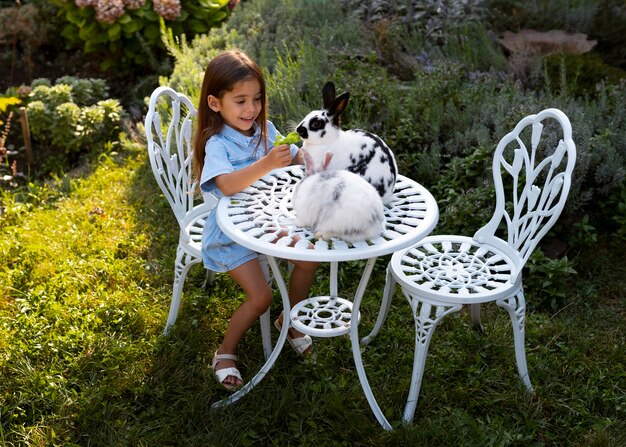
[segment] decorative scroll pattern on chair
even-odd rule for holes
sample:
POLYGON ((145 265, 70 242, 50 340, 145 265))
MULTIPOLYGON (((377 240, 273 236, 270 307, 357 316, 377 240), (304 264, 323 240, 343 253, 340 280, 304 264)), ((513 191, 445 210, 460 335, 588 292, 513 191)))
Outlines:
POLYGON ((566 124, 563 135, 555 145, 551 138, 555 121, 551 115, 537 118, 534 122, 527 119, 521 121, 514 130, 502 139, 496 149, 493 164, 494 181, 496 188, 496 210, 490 222, 476 233, 475 239, 483 243, 492 243, 498 232, 502 233, 502 222, 507 228, 505 238, 509 246, 517 251, 525 263, 540 240, 554 223, 562 211, 569 190, 570 174, 574 161, 571 156, 567 156, 567 147, 563 138, 571 140, 571 129, 566 124), (550 131, 544 135, 546 129, 550 131))
POLYGON ((411 306, 416 324, 416 344, 422 345, 426 345, 432 335, 432 331, 446 315, 460 310, 461 306, 459 305, 434 305, 418 300, 413 299, 408 294, 407 297, 411 306))
POLYGON ((191 141, 193 120, 196 114, 195 108, 188 98, 183 95, 178 95, 172 89, 161 88, 160 95, 156 96, 161 102, 153 104, 153 113, 146 117, 146 133, 150 142, 149 149, 150 160, 156 180, 174 212, 180 225, 186 214, 194 208, 194 194, 198 182, 192 182, 192 169, 191 164, 192 152, 191 141), (161 115, 167 113, 164 108, 170 106, 168 122, 163 122, 161 115))

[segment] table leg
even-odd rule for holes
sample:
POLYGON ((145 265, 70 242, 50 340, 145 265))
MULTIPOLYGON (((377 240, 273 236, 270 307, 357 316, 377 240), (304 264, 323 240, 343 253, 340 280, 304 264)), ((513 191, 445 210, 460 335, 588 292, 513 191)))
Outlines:
MULTIPOLYGON (((254 388, 265 376, 273 366, 284 345, 287 338, 287 334, 289 329, 289 324, 283 324, 276 345, 264 364, 256 375, 241 388, 227 398, 214 403, 210 406, 213 411, 235 402, 244 396, 254 388)), ((272 269, 274 279, 280 291, 283 303, 283 321, 288 322, 290 311, 290 303, 288 290, 280 271, 279 265, 274 257, 266 256, 272 269)))
POLYGON ((353 301, 352 316, 351 320, 353 324, 350 327, 350 336, 353 355, 357 371, 361 385, 367 400, 377 420, 385 430, 392 430, 391 426, 383 414, 377 402, 374 397, 365 372, 362 360, 358 332, 358 317, 360 304, 377 258, 369 258, 363 273, 353 301))
POLYGON ((331 297, 336 298, 338 297, 338 262, 330 262, 330 288, 329 292, 331 297))

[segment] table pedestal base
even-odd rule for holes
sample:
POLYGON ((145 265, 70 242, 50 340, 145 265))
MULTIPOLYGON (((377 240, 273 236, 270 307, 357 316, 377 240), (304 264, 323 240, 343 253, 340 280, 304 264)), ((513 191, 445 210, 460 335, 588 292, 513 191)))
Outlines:
POLYGON ((377 258, 373 257, 368 259, 360 280, 352 303, 342 298, 337 298, 337 262, 331 262, 331 271, 330 296, 315 297, 305 300, 294 307, 294 311, 291 310, 287 286, 282 276, 278 263, 273 256, 267 256, 275 280, 281 295, 284 313, 290 315, 291 325, 283 324, 275 347, 268 359, 257 374, 243 387, 229 397, 212 404, 211 409, 218 409, 237 401, 251 390, 260 382, 273 366, 285 343, 290 325, 313 336, 326 337, 349 333, 356 370, 365 396, 377 420, 385 430, 392 430, 391 426, 381 410, 373 394, 365 372, 361 355, 358 333, 358 322, 360 318, 359 308, 368 282, 377 258), (317 315, 323 319, 341 315, 348 324, 339 330, 344 332, 330 334, 330 330, 318 329, 314 330, 309 326, 302 322, 303 318, 297 313, 296 309, 305 314, 317 315), (304 311, 308 305, 308 311, 304 311), (345 318, 342 314, 348 314, 345 318))
MULTIPOLYGON (((290 313, 291 325, 297 330, 305 334, 316 337, 333 337, 349 333, 352 320, 352 310, 353 306, 352 302, 342 298, 333 296, 319 296, 317 297, 311 297, 302 301, 293 307, 290 313)), ((360 313, 358 317, 360 320, 360 313)))

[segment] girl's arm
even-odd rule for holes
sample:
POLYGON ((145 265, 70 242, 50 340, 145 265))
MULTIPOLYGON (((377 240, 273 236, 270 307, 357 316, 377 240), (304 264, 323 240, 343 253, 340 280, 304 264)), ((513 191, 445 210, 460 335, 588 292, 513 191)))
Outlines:
POLYGON ((297 154, 294 156, 291 163, 297 165, 303 165, 304 163, 304 159, 302 155, 302 151, 300 150, 298 150, 297 154))
POLYGON ((223 194, 229 196, 237 193, 244 189, 274 169, 287 166, 291 163, 291 155, 289 145, 286 144, 275 147, 265 156, 250 165, 238 170, 225 174, 220 175, 215 177, 215 182, 217 186, 223 194))

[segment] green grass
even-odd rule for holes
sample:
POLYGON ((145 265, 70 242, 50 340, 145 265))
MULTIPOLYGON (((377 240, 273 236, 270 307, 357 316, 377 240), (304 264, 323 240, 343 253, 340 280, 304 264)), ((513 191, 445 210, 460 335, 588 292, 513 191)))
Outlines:
MULTIPOLYGON (((614 446, 626 445, 626 376, 624 284, 626 268, 614 243, 602 242, 585 256, 594 260, 595 269, 576 278, 569 286, 566 305, 553 314, 532 307, 533 296, 526 296, 531 308, 527 320, 527 356, 535 394, 526 394, 515 369, 512 335, 507 314, 497 307, 484 307, 485 334, 474 332, 465 312, 448 317, 434 335, 414 423, 404 427, 400 422, 410 379, 414 340, 413 320, 408 305, 398 290, 384 331, 362 353, 376 398, 395 429, 387 433, 379 427, 361 391, 347 338, 315 339, 315 357, 303 361, 286 348, 278 363, 256 389, 238 403, 219 412, 210 411, 211 404, 227 395, 213 379, 208 365, 231 313, 243 297, 226 275, 218 275, 215 285, 207 291, 200 288, 205 274, 199 266, 188 277, 180 316, 169 338, 162 335, 169 305, 177 232, 173 216, 154 182, 142 144, 125 143, 123 152, 100 158, 83 177, 65 179, 51 201, 4 220, 0 237, 0 443, 4 446, 266 446, 310 445, 331 446, 432 445, 521 446, 537 445, 614 446)), ((259 326, 255 325, 240 347, 240 368, 247 379, 263 364, 259 326)), ((363 308, 362 333, 372 327, 384 281, 385 260, 378 261, 363 308)), ((357 262, 342 270, 340 280, 351 296, 360 267, 357 262)), ((328 271, 320 269, 313 293, 323 292, 328 271)), ((277 294, 273 307, 275 316, 281 304, 277 294)))

